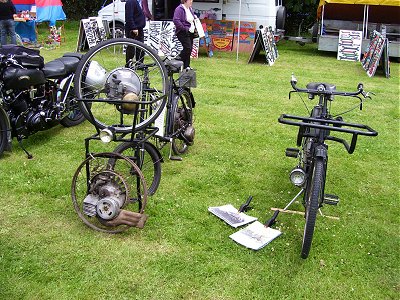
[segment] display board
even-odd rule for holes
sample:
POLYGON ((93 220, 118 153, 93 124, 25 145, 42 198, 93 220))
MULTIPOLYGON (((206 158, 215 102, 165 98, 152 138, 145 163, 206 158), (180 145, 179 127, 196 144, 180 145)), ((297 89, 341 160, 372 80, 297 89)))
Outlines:
POLYGON ((246 22, 242 21, 241 23, 240 21, 240 34, 238 37, 238 33, 239 25, 236 21, 234 33, 233 51, 237 51, 238 44, 239 46, 239 52, 251 52, 253 48, 255 39, 256 29, 257 23, 255 22, 246 22))
POLYGON ((80 25, 78 36, 77 47, 77 52, 82 51, 88 48, 91 48, 100 42, 107 39, 106 31, 103 25, 103 23, 100 17, 89 17, 91 18, 81 20, 80 25))
MULTIPOLYGON (((367 49, 362 58, 361 63, 363 67, 366 71, 368 76, 370 77, 374 76, 379 64, 381 60, 382 54, 387 46, 387 42, 383 35, 377 31, 374 31, 371 35, 370 42, 367 49)), ((389 65, 389 59, 388 55, 384 55, 384 59, 388 62, 384 62, 383 65, 389 65)), ((387 66, 387 73, 389 69, 387 66)), ((386 76, 389 77, 389 74, 386 76)))
MULTIPOLYGON (((159 56, 168 56, 175 57, 180 53, 183 48, 181 44, 177 38, 175 34, 175 27, 172 21, 148 21, 144 30, 144 43, 154 50, 159 56)), ((199 43, 199 39, 197 38, 193 40, 193 46, 191 56, 193 58, 198 58, 199 43)))
POLYGON ((261 29, 261 35, 263 43, 266 59, 269 65, 272 66, 275 62, 278 57, 279 56, 274 37, 274 33, 271 27, 267 28, 266 27, 261 29))
POLYGON ((249 58, 248 63, 253 62, 257 55, 259 55, 262 48, 265 52, 265 57, 267 62, 269 66, 273 65, 279 56, 279 55, 275 40, 274 33, 271 27, 267 28, 263 28, 256 32, 256 38, 254 44, 253 50, 249 58))
POLYGON ((361 56, 362 33, 361 31, 345 30, 339 30, 339 36, 337 56, 337 60, 354 61, 359 61, 361 56))
POLYGON ((210 38, 213 50, 216 51, 232 51, 233 43, 233 38, 235 25, 235 21, 221 20, 213 20, 205 19, 201 22, 206 24, 206 29, 210 38))

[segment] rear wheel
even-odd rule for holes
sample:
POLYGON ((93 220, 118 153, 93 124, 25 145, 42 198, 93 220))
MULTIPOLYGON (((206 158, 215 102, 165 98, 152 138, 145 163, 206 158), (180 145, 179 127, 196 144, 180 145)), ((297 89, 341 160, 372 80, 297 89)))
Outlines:
POLYGON ((1 114, 0 115, 0 156, 2 155, 5 149, 8 142, 7 139, 7 129, 6 122, 1 114))
MULTIPOLYGON (((153 195, 156 191, 160 183, 161 175, 161 163, 162 159, 159 153, 151 143, 147 142, 143 143, 143 145, 139 145, 134 142, 126 142, 117 146, 114 150, 115 153, 121 154, 127 157, 133 161, 140 169, 146 181, 148 189, 148 195, 153 195), (139 160, 136 155, 136 151, 140 152, 139 153, 139 160), (137 146, 139 148, 137 151, 137 146)), ((112 167, 114 165, 113 161, 109 161, 112 167)))
POLYGON ((125 29, 124 25, 120 23, 116 23, 115 26, 115 33, 113 27, 112 28, 112 23, 110 24, 111 38, 124 38, 125 36, 125 29))
POLYGON ((319 157, 315 160, 311 176, 307 185, 307 189, 305 193, 305 205, 306 209, 305 216, 306 218, 303 236, 302 248, 301 255, 302 258, 307 258, 309 254, 312 242, 313 236, 319 204, 322 203, 324 192, 324 181, 325 167, 324 163, 323 158, 319 157))
POLYGON ((190 93, 186 90, 181 93, 177 102, 174 106, 173 111, 173 129, 174 137, 172 143, 172 148, 175 154, 179 155, 185 153, 190 145, 193 145, 195 132, 193 125, 194 120, 193 105, 190 93))
POLYGON ((72 99, 75 97, 74 93, 75 93, 73 88, 71 86, 71 89, 69 93, 68 108, 68 114, 59 122, 65 127, 70 127, 78 125, 85 121, 85 117, 81 111, 79 107, 79 103, 72 99))

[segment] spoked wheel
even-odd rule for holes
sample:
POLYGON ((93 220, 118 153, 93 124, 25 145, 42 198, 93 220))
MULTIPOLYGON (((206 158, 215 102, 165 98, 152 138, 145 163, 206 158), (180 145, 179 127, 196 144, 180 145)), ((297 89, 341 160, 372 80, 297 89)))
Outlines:
POLYGON ((195 134, 195 130, 193 126, 194 120, 194 115, 192 102, 191 95, 186 90, 181 93, 179 98, 173 108, 173 129, 174 137, 172 143, 172 148, 175 154, 179 155, 185 153, 190 145, 193 145, 194 141, 195 134))
MULTIPOLYGON (((133 142, 126 142, 118 145, 114 150, 114 152, 121 154, 127 157, 133 161, 140 169, 148 185, 148 195, 153 195, 156 191, 160 183, 161 175, 161 166, 162 158, 160 154, 155 147, 151 143, 147 142, 140 144, 133 142)), ((110 162, 111 166, 115 165, 115 161, 113 158, 110 162)), ((133 172, 136 170, 132 170, 133 172)))
POLYGON ((91 155, 81 163, 73 177, 71 191, 74 208, 78 215, 85 224, 93 229, 104 232, 111 233, 116 233, 124 231, 133 226, 142 227, 145 220, 143 213, 147 202, 147 188, 145 180, 139 168, 129 159, 119 154, 113 153, 98 153, 91 155), (110 159, 114 160, 113 167, 109 163, 110 159))
POLYGON ((322 158, 318 157, 315 161, 313 166, 312 175, 307 184, 307 189, 305 193, 305 208, 306 206, 305 217, 306 217, 303 238, 301 256, 304 259, 308 257, 310 250, 312 242, 313 236, 319 204, 322 203, 324 193, 325 167, 324 162, 322 158))
POLYGON ((113 127, 117 133, 131 133, 134 125, 136 130, 140 130, 152 123, 161 112, 165 105, 167 92, 167 73, 163 62, 154 51, 142 43, 131 39, 118 38, 102 42, 90 49, 78 65, 74 81, 77 99, 80 99, 80 108, 85 117, 98 128, 113 127), (134 57, 126 63, 126 53, 133 53, 134 57))

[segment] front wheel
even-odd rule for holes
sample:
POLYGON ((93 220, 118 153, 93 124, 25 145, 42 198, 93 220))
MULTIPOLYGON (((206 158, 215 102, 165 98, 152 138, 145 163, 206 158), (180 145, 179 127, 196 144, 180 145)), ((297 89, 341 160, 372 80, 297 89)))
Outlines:
POLYGON ((74 79, 74 86, 76 95, 79 100, 80 109, 86 118, 99 129, 113 127, 116 133, 130 133, 134 130, 138 131, 148 127, 158 116, 165 106, 168 86, 167 79, 167 72, 163 62, 157 54, 149 47, 142 43, 132 39, 118 38, 101 42, 91 49, 87 53, 80 61, 74 79))
POLYGON ((193 125, 194 121, 193 103, 191 95, 187 90, 184 90, 179 96, 178 100, 173 107, 173 122, 172 129, 174 137, 173 136, 172 147, 174 153, 178 155, 186 152, 189 146, 193 145, 194 142, 195 130, 193 125))
POLYGON ((319 206, 319 203, 322 203, 324 192, 324 181, 325 167, 323 159, 319 157, 315 160, 310 180, 307 185, 307 189, 305 193, 306 220, 304 229, 302 246, 301 257, 305 259, 308 257, 310 251, 316 220, 316 218, 319 206))

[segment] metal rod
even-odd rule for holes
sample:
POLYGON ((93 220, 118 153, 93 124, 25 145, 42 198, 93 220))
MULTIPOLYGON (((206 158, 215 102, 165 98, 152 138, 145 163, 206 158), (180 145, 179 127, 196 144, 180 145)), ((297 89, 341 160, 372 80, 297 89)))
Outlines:
POLYGON ((284 212, 299 196, 303 193, 304 189, 303 187, 298 194, 291 200, 283 210, 284 212))

